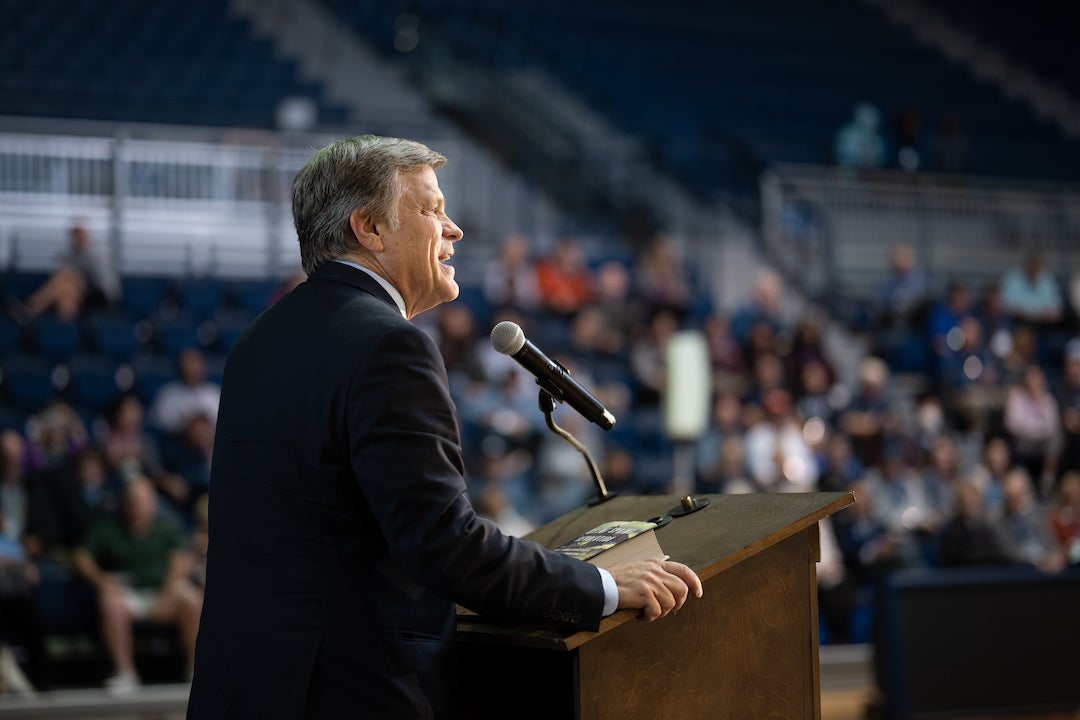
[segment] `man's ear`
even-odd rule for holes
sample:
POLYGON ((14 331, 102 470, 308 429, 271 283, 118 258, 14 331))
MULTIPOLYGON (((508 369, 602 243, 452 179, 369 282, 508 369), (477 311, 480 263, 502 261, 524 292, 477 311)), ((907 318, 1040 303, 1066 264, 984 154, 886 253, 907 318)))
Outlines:
POLYGON ((358 209, 352 212, 349 219, 350 226, 354 235, 362 247, 371 252, 382 252, 384 247, 383 242, 374 219, 358 209))

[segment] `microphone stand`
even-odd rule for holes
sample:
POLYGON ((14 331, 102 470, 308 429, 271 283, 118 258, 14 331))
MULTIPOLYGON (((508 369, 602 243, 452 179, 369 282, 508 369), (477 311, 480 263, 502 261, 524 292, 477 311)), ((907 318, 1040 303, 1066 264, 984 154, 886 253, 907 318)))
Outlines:
POLYGON ((567 431, 556 424, 552 414, 556 406, 555 397, 541 385, 539 396, 539 406, 545 417, 547 427, 555 434, 562 438, 578 451, 585 459, 597 490, 597 495, 588 502, 588 506, 594 506, 616 497, 618 493, 608 491, 593 457, 583 445, 567 431))

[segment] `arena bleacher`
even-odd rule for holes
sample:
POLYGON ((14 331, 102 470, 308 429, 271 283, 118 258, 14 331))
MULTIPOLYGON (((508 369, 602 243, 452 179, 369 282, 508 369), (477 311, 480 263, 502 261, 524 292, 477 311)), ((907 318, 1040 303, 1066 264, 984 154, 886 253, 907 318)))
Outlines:
MULTIPOLYGON (((0 430, 24 447, 0 467, 30 502, 32 482, 106 447, 116 408, 133 395, 148 413, 143 435, 159 447, 164 472, 183 476, 192 451, 148 416, 163 387, 177 379, 179 357, 196 348, 211 384, 220 383, 229 351, 252 320, 290 287, 298 262, 286 191, 296 168, 327 138, 373 130, 355 120, 373 109, 349 104, 280 41, 291 11, 316 13, 372 58, 361 76, 379 78, 426 109, 413 124, 453 157, 442 174, 450 214, 466 231, 456 264, 462 298, 420 318, 443 352, 460 418, 469 487, 480 510, 519 529, 547 522, 588 499, 592 486, 579 457, 545 432, 535 393, 484 340, 493 322, 511 318, 601 394, 620 422, 604 435, 560 411, 560 418, 597 453, 608 485, 622 493, 665 493, 672 487, 675 445, 663 428, 664 342, 678 329, 703 332, 714 372, 709 430, 694 447, 698 493, 858 489, 868 515, 840 514, 828 528, 837 583, 821 586, 822 643, 866 645, 887 636, 892 688, 928 682, 923 674, 906 675, 898 626, 941 628, 905 605, 929 588, 947 588, 950 613, 974 586, 1008 586, 1000 607, 1030 609, 1023 588, 1074 590, 1080 555, 1080 505, 1080 353, 1080 138, 1005 89, 1000 78, 955 61, 860 0, 725 2, 422 0, 288 0, 269 13, 223 0, 172 3, 0 0, 0 392, 0 430), (949 572, 945 538, 965 522, 953 498, 971 482, 985 494, 984 533, 1002 543, 1005 477, 987 456, 995 438, 1005 441, 1008 471, 1022 468, 1044 549, 1038 556, 994 555, 1002 564, 1028 566, 969 580, 949 572), (31 300, 56 272, 74 226, 86 227, 94 250, 120 275, 118 295, 85 303, 73 318, 31 300), (1040 255, 1059 310, 1036 318, 986 298, 1033 255, 1040 255), (836 136, 863 102, 877 106, 884 157, 867 167, 837 163, 836 136), (753 459, 771 425, 788 426, 809 462, 805 473, 761 472, 753 459), (560 125, 538 142, 522 116, 557 117, 526 92, 481 98, 454 88, 557 88, 560 125), (903 280, 889 259, 899 245, 912 251, 915 302, 895 313, 887 290, 903 280), (1054 416, 1053 427, 1029 430, 1007 408, 1029 390, 1054 416), (280 127, 283 103, 309 101, 317 122, 303 129, 280 127), (936 151, 944 121, 962 138, 962 162, 943 166, 936 151), (648 208, 634 202, 638 171, 671 183, 648 208), (596 127, 611 128, 628 154, 612 160, 594 153, 596 127), (889 500, 900 485, 918 490, 920 522, 889 500), (973 418, 955 399, 973 387, 996 399, 973 418), (551 299, 550 278, 589 288, 569 304, 551 299), (501 263, 516 234, 528 240, 525 270, 501 263), (953 331, 975 318, 986 337, 972 349, 953 331), (508 289, 491 280, 520 271, 528 281, 508 289), (971 293, 964 308, 945 302, 957 286, 971 293), (1031 367, 1045 375, 1045 391, 1025 385, 1031 367), (54 435, 57 407, 70 410, 61 439, 54 435), (559 255, 563 244, 579 251, 572 263, 559 255), (918 161, 912 166, 898 152, 909 144, 918 161)), ((948 22, 1077 101, 1080 85, 1069 13, 1034 12, 1029 3, 934 0, 919 6, 929 22, 948 22)), ((68 563, 71 542, 43 548, 21 539, 42 577, 34 595, 53 665, 51 682, 62 688, 98 687, 111 669, 98 638, 93 593, 68 563)), ((171 628, 139 627, 137 655, 146 682, 184 682, 182 659, 171 628)), ((198 511, 160 489, 165 508, 193 539, 200 529, 198 511)), ((107 492, 119 492, 124 471, 106 457, 107 492)), ((950 556, 956 564, 993 554, 983 546, 950 556)), ((1055 685, 1055 708, 1080 700, 1055 685)), ((1003 693, 1014 706, 1038 705, 1030 696, 1003 693)), ((917 698, 932 713, 938 694, 926 691, 917 698)), ((950 694, 948 712, 972 709, 950 694)))

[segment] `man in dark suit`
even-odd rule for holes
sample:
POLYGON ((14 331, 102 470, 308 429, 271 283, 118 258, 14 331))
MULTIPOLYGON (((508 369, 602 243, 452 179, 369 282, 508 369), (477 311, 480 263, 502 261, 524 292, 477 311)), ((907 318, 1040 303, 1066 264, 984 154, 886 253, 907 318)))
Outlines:
POLYGON ((691 591, 700 596, 701 582, 687 566, 669 562, 642 563, 607 572, 505 535, 475 514, 466 497, 458 433, 443 362, 430 338, 408 319, 458 295, 453 268, 446 263, 463 233, 447 216, 435 174, 446 158, 416 142, 367 136, 337 142, 318 152, 293 182, 293 211, 307 280, 254 321, 235 346, 225 368, 213 463, 206 591, 188 718, 427 718, 448 716, 449 652, 455 624, 454 601, 491 616, 596 630, 602 616, 618 607, 640 608, 652 620, 680 607, 691 591))

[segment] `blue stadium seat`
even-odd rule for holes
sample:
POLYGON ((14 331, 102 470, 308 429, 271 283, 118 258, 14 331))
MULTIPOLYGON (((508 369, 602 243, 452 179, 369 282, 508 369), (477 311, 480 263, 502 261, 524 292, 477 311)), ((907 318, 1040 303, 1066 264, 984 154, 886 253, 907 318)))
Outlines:
POLYGON ((54 360, 63 360, 81 350, 83 346, 83 340, 81 328, 77 323, 64 321, 50 316, 43 316, 34 319, 31 325, 31 333, 35 346, 40 353, 54 360))
POLYGON ((270 300, 278 285, 277 281, 267 280, 259 280, 255 281, 238 281, 234 283, 231 295, 233 304, 236 308, 257 316, 270 305, 270 300))
POLYGON ((221 352, 226 354, 230 352, 238 339, 251 323, 252 316, 243 312, 220 313, 216 319, 217 331, 217 347, 221 352))
POLYGON ((0 315, 0 355, 6 355, 15 351, 19 346, 22 334, 22 330, 12 319, 5 315, 0 315))
POLYGON ((58 389, 54 384, 53 376, 54 364, 46 358, 29 355, 13 355, 5 359, 2 369, 2 383, 7 397, 18 410, 29 414, 40 410, 58 396, 58 389))
POLYGON ((125 277, 122 281, 122 303, 136 318, 145 319, 152 319, 157 316, 161 306, 167 295, 168 281, 159 277, 125 277))
POLYGON ((99 352, 116 361, 130 361, 138 351, 139 344, 136 333, 136 324, 133 317, 127 313, 122 311, 96 314, 87 321, 92 345, 99 352))
POLYGON ((224 293, 224 288, 221 282, 215 278, 199 278, 197 279, 185 279, 179 282, 175 292, 182 309, 199 321, 207 319, 217 310, 223 299, 224 293))
POLYGON ((161 320, 155 325, 154 340, 158 352, 169 357, 177 357, 184 349, 192 347, 204 349, 211 344, 213 337, 207 337, 207 329, 212 326, 198 323, 194 318, 186 314, 181 314, 170 320, 161 320))
POLYGON ((75 404, 94 413, 104 413, 116 402, 125 388, 121 388, 118 383, 117 365, 109 358, 102 355, 81 355, 72 358, 67 364, 70 375, 69 388, 70 395, 75 404))
POLYGON ((176 378, 176 364, 174 359, 160 356, 148 356, 137 358, 132 365, 135 377, 135 390, 141 401, 149 408, 161 387, 176 378))

